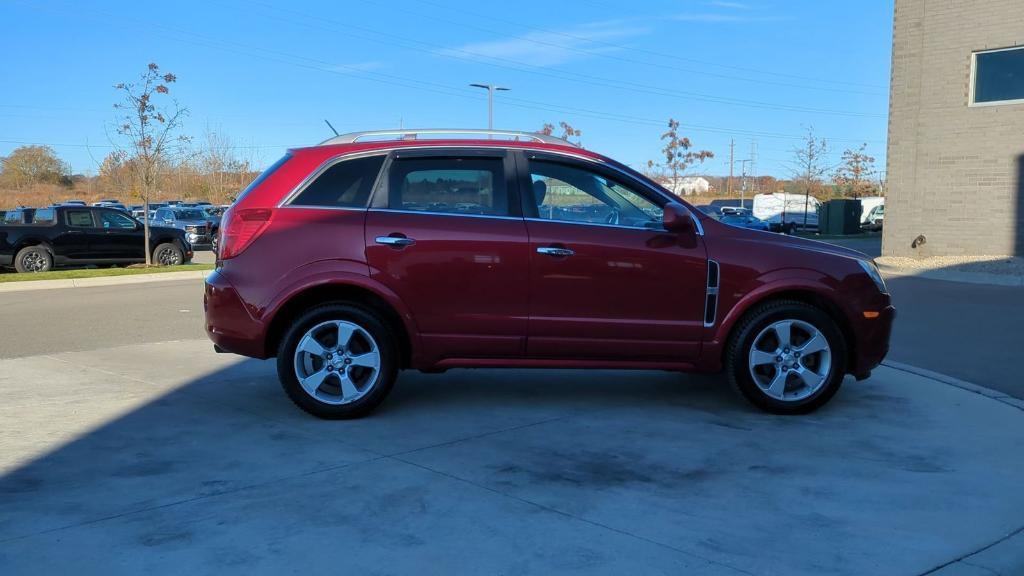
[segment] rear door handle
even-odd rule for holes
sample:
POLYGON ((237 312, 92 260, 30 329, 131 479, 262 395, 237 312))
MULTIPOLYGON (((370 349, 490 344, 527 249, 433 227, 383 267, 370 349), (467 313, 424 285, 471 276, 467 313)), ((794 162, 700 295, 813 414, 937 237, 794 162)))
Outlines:
POLYGON ((566 257, 574 255, 574 251, 568 248, 560 247, 538 247, 536 252, 555 257, 566 257))
POLYGON ((379 236, 375 238, 376 243, 396 247, 401 247, 410 246, 416 244, 415 239, 399 236, 379 236))

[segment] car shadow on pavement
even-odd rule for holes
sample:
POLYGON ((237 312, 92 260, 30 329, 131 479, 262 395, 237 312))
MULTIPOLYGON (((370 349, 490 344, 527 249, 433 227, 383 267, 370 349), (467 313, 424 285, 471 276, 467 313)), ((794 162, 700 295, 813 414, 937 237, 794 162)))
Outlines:
MULTIPOLYGON (((1008 481, 999 473, 986 479, 957 471, 971 441, 944 419, 955 411, 919 405, 910 390, 878 382, 848 383, 831 404, 807 418, 782 418, 756 412, 715 378, 656 372, 513 370, 455 370, 445 374, 402 373, 390 398, 370 417, 352 421, 318 421, 292 405, 278 386, 272 361, 236 360, 199 351, 199 345, 179 353, 192 364, 106 366, 84 353, 10 361, 18 373, 3 390, 7 434, 0 489, 0 565, 6 574, 65 572, 228 572, 325 570, 344 562, 353 572, 411 572, 428 565, 441 572, 690 572, 731 574, 767 567, 783 573, 823 573, 815 568, 896 554, 903 544, 848 540, 850 535, 884 526, 883 532, 922 533, 915 554, 905 554, 894 566, 922 569, 960 549, 938 525, 992 521, 988 494, 1008 481), (769 543, 784 532, 804 549, 799 557, 769 543), (847 539, 839 558, 824 543, 833 538, 847 539), (60 386, 39 386, 58 369, 66 375, 60 386), (973 496, 961 505, 954 497, 969 486, 973 496)), ((931 395, 966 394, 952 388, 931 395)), ((1021 508, 1002 500, 1008 514, 1021 508)))

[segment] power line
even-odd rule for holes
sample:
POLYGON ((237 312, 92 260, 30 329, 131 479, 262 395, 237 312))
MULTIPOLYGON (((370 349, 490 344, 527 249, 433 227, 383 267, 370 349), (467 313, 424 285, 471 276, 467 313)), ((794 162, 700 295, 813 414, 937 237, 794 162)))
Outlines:
MULTIPOLYGON (((212 39, 191 32, 148 22, 147 25, 168 30, 177 34, 162 34, 179 41, 218 49, 249 56, 255 56, 252 50, 265 54, 260 58, 265 58, 286 64, 318 71, 338 74, 348 77, 432 92, 451 97, 457 97, 477 100, 465 90, 434 82, 406 78, 399 76, 363 70, 352 66, 332 64, 311 58, 237 43, 212 39), (199 39, 191 40, 180 37, 181 33, 199 39), (245 48, 246 50, 230 47, 231 44, 245 48), (351 73, 345 73, 338 69, 349 69, 351 73), (293 59, 312 63, 295 62, 293 59)), ((600 119, 631 123, 638 123, 662 126, 666 121, 657 119, 639 117, 554 105, 523 99, 505 99, 514 101, 505 104, 523 108, 578 115, 600 119)), ((798 139, 802 136, 687 124, 687 128, 699 131, 717 132, 729 134, 755 135, 760 137, 771 138, 798 139)), ((863 139, 851 139, 829 138, 834 141, 848 141, 863 142, 863 139)), ((251 148, 272 148, 278 145, 260 145, 251 148)), ((119 16, 107 13, 111 18, 119 16)), ((80 145, 68 144, 68 146, 88 146, 80 145)))
MULTIPOLYGON (((400 11, 418 17, 462 27, 532 44, 551 47, 586 55, 657 68, 752 83, 822 91, 879 96, 885 96, 887 93, 794 84, 790 81, 773 81, 692 69, 620 56, 606 52, 590 50, 576 46, 545 41, 534 37, 513 35, 469 23, 450 20, 433 15, 402 8, 389 4, 386 9, 400 11)), ((680 58, 674 55, 646 50, 609 42, 599 39, 531 26, 479 13, 460 9, 460 13, 521 27, 542 34, 561 37, 580 42, 625 51, 646 52, 659 57, 728 68, 732 67, 719 64, 690 59, 680 58)), ((816 82, 859 86, 859 84, 747 69, 757 73, 816 82)), ((420 3, 447 9, 451 8, 438 3, 420 0, 420 3)), ((373 0, 365 0, 363 2, 379 6, 382 4, 373 0)), ((864 85, 879 88, 885 88, 884 86, 864 85)))
POLYGON ((291 14, 310 20, 310 22, 288 22, 332 32, 339 32, 320 23, 327 22, 340 27, 356 30, 392 39, 387 42, 372 37, 362 36, 360 38, 390 46, 409 49, 405 44, 417 44, 432 49, 435 55, 557 79, 645 94, 694 101, 700 101, 761 109, 855 117, 873 117, 884 118, 885 114, 878 114, 790 105, 718 96, 696 92, 673 90, 644 84, 561 70, 555 73, 546 68, 508 58, 487 55, 472 51, 404 37, 349 23, 309 14, 260 2, 252 3, 274 11, 291 14))

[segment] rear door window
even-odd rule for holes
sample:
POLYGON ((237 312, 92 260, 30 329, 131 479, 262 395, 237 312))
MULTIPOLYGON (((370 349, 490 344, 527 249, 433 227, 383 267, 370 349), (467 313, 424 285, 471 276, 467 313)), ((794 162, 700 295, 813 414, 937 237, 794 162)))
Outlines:
POLYGON ((474 157, 414 158, 399 158, 392 163, 388 181, 388 208, 407 211, 477 215, 506 216, 510 214, 507 189, 503 167, 504 163, 502 158, 474 157))
POLYGON ((68 210, 66 213, 66 221, 68 226, 75 227, 95 227, 92 211, 90 210, 68 210))
POLYGON ((303 206, 337 208, 362 208, 366 206, 384 160, 384 154, 341 161, 329 167, 318 176, 289 203, 294 206, 303 206))

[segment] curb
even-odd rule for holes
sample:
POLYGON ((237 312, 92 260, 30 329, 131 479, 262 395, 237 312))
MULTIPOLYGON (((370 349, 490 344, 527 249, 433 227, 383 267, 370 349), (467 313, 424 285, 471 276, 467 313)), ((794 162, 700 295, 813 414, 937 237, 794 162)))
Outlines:
POLYGON ((878 268, 883 275, 890 277, 913 277, 954 282, 1016 287, 1024 287, 1024 276, 998 274, 978 272, 965 272, 939 269, 914 271, 878 264, 878 268))
POLYGON ((940 373, 891 360, 884 360, 881 365, 900 371, 931 379, 976 394, 983 396, 1015 408, 1024 412, 1024 400, 1018 399, 1003 392, 975 384, 940 373))
POLYGON ((203 279, 209 274, 210 270, 198 271, 191 271, 143 274, 116 275, 112 276, 70 279, 34 280, 0 283, 0 293, 41 290, 92 287, 132 284, 190 279, 203 279))

